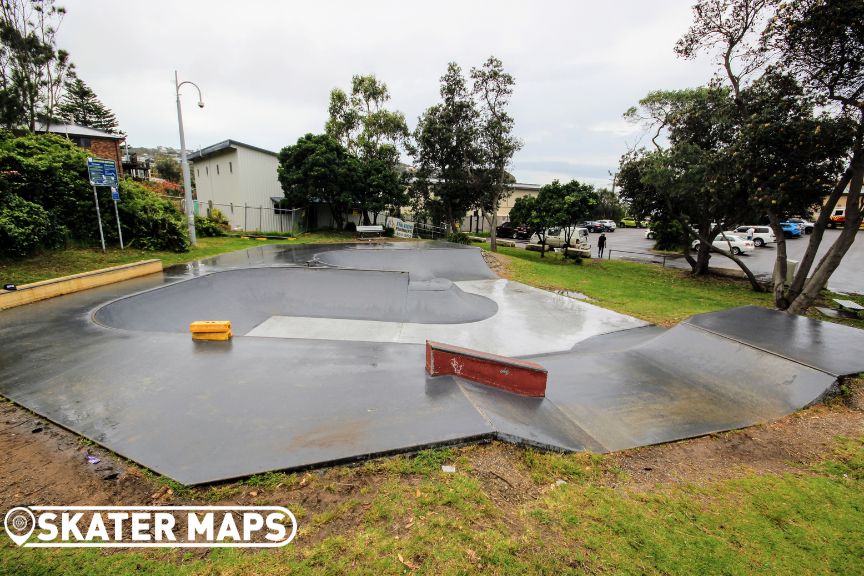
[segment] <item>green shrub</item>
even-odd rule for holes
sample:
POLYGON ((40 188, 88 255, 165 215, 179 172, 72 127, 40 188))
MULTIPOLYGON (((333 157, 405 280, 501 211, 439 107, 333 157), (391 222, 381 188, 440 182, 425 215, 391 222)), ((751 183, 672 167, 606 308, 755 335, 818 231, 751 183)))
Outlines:
POLYGON ((224 236, 230 229, 230 224, 227 218, 217 208, 213 208, 207 217, 195 216, 196 230, 196 234, 200 237, 211 237, 224 236))
POLYGON ((41 246, 52 244, 52 232, 48 213, 39 205, 25 200, 14 194, 6 194, 0 203, 0 255, 19 257, 27 256, 41 246))
MULTIPOLYGON (((87 174, 87 160, 89 153, 60 136, 41 134, 15 135, 7 131, 0 131, 0 198, 2 202, 2 254, 19 255, 32 252, 39 246, 54 247, 66 240, 91 245, 99 245, 99 231, 91 186, 87 174)), ((172 202, 140 184, 126 179, 120 183, 121 199, 118 205, 125 243, 145 249, 183 251, 188 248, 187 232, 182 214, 172 202)), ((116 243, 118 238, 109 188, 99 187, 98 192, 105 242, 116 243)))
POLYGON ((385 225, 384 230, 384 236, 389 238, 394 236, 395 234, 395 229, 391 227, 386 227, 385 225))
POLYGON ((4 189, 29 202, 39 205, 47 212, 52 228, 60 235, 66 234, 73 239, 90 243, 97 243, 99 238, 92 193, 87 174, 87 152, 66 139, 55 135, 33 134, 17 137, 9 132, 1 132, 0 137, 0 169, 4 177, 4 189))
MULTIPOLYGON (((189 246, 185 216, 172 201, 153 192, 144 186, 130 179, 121 181, 120 190, 121 199, 118 205, 125 244, 148 250, 163 250, 181 252, 188 250, 189 246)), ((100 204, 103 208, 103 224, 106 234, 106 241, 116 239, 116 226, 111 226, 111 220, 105 217, 106 208, 111 206, 110 190, 106 189, 100 195, 100 204)))
POLYGON ((455 231, 457 232, 451 232, 447 237, 447 241, 452 243, 465 244, 470 244, 470 239, 466 233, 455 231))

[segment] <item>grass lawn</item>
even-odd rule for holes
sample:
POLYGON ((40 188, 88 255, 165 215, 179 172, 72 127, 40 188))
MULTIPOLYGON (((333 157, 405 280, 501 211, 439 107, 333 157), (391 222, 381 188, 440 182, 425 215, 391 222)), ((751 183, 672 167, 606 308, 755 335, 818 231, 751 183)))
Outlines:
POLYGON ((141 250, 132 248, 121 250, 117 247, 110 247, 104 254, 100 249, 88 248, 72 248, 63 250, 49 251, 22 260, 0 259, 0 284, 13 283, 19 285, 137 261, 155 258, 162 259, 164 267, 264 244, 293 244, 338 242, 353 241, 354 233, 322 232, 303 234, 294 240, 257 240, 251 237, 243 238, 234 236, 199 238, 197 247, 183 253, 141 250))
POLYGON ((649 491, 614 488, 607 479, 618 473, 604 456, 544 454, 525 449, 513 466, 533 483, 531 497, 507 503, 493 497, 489 481, 474 475, 465 456, 471 449, 425 451, 413 459, 398 457, 341 469, 326 476, 270 473, 233 484, 181 492, 183 499, 194 497, 201 503, 234 498, 238 501, 252 488, 261 493, 255 502, 287 505, 298 517, 300 529, 296 540, 283 549, 249 552, 233 550, 191 551, 165 550, 120 552, 88 549, 47 550, 18 548, 0 536, 0 574, 191 574, 501 574, 849 574, 864 574, 864 439, 840 441, 831 459, 787 474, 756 474, 719 482, 659 486, 649 491), (267 495, 285 485, 299 491, 300 483, 335 503, 326 512, 312 513, 298 502, 267 495), (440 464, 453 462, 458 469, 456 474, 441 473, 440 464), (351 496, 339 496, 358 484, 351 496))
POLYGON ((748 283, 737 280, 717 277, 693 278, 683 271, 651 265, 623 261, 587 259, 580 265, 565 260, 556 252, 541 258, 540 253, 514 248, 499 248, 499 253, 507 256, 505 275, 513 280, 548 289, 578 291, 594 299, 598 305, 663 325, 672 325, 691 315, 745 305, 772 306, 771 295, 752 292, 748 283))

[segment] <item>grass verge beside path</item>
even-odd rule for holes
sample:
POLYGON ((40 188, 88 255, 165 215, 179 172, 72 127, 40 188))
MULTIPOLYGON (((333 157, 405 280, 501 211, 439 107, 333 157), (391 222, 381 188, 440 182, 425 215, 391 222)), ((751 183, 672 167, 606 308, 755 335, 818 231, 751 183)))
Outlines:
POLYGON ((513 248, 499 248, 499 253, 507 257, 503 274, 515 281, 549 289, 577 291, 595 299, 599 305, 661 325, 673 325, 692 315, 745 305, 772 306, 772 295, 753 292, 747 283, 733 279, 714 277, 693 278, 683 271, 646 264, 621 261, 586 259, 580 266, 565 260, 557 253, 548 254, 542 259, 539 253, 513 248))
POLYGON ((294 240, 256 240, 252 237, 244 238, 233 236, 199 238, 197 247, 181 253, 158 251, 151 251, 129 248, 122 250, 117 247, 111 247, 104 253, 96 248, 73 248, 46 252, 21 260, 0 259, 0 284, 12 283, 20 285, 142 260, 157 258, 162 260, 165 267, 264 244, 298 244, 344 242, 354 240, 354 233, 322 232, 303 234, 294 240))

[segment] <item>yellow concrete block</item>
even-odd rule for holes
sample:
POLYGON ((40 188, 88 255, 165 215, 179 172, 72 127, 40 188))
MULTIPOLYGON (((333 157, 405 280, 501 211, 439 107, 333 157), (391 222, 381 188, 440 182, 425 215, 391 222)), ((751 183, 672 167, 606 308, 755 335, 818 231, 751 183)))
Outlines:
POLYGON ((195 321, 189 324, 189 329, 191 333, 208 333, 231 332, 231 322, 226 320, 219 320, 217 321, 195 321))
POLYGON ((162 272, 162 261, 153 259, 73 275, 19 286, 15 291, 0 290, 0 310, 23 305, 59 296, 155 273, 162 272))
POLYGON ((198 341, 226 341, 232 339, 232 331, 226 332, 216 332, 192 333, 192 339, 198 341))

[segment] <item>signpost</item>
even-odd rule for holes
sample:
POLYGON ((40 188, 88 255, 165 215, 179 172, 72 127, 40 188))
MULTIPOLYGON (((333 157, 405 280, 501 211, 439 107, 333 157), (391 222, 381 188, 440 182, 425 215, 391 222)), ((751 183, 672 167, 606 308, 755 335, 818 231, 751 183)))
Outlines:
MULTIPOLYGON (((101 214, 98 199, 97 186, 108 186, 112 187, 112 199, 118 185, 118 181, 116 165, 114 161, 89 157, 87 161, 89 180, 93 187, 100 237, 103 252, 106 251, 105 241, 104 236, 101 219, 101 214)), ((116 200, 120 198, 118 192, 115 201, 115 214, 117 209, 116 204, 116 200)), ((117 217, 119 232, 119 213, 117 217)), ((122 246, 122 235, 121 237, 121 248, 122 246)))
POLYGON ((118 208, 118 202, 120 198, 119 189, 115 186, 111 187, 112 194, 112 198, 114 206, 115 215, 117 223, 118 233, 121 249, 125 249, 122 235, 122 231, 120 223, 118 208))

